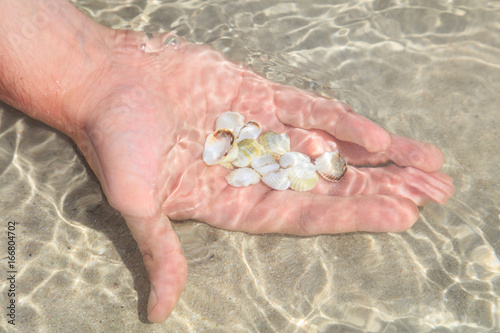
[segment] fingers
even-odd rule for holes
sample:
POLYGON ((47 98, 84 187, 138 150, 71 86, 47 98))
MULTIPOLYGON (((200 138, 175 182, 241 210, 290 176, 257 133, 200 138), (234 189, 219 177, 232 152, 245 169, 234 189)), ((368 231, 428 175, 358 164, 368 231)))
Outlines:
POLYGON ((400 166, 410 166, 428 172, 438 171, 442 167, 444 160, 443 154, 437 146, 427 143, 421 142, 405 137, 393 134, 392 135, 392 143, 386 153, 389 159, 400 166))
POLYGON ((442 167, 444 159, 443 154, 437 146, 397 135, 391 133, 391 143, 386 151, 375 153, 371 153, 359 145, 349 142, 336 140, 324 131, 318 130, 305 130, 298 128, 289 128, 286 133, 291 137, 292 150, 302 152, 309 156, 314 158, 322 154, 323 152, 338 149, 350 164, 364 166, 385 164, 391 161, 400 166, 410 166, 428 172, 433 172, 437 171, 442 167))
POLYGON ((371 121, 353 112, 351 108, 346 104, 334 99, 328 99, 311 95, 296 88, 275 85, 275 101, 277 117, 285 124, 307 129, 320 129, 324 130, 339 140, 355 143, 363 147, 370 152, 377 152, 384 151, 390 146, 391 140, 389 133, 371 121))
POLYGON ((148 319, 152 322, 160 323, 166 320, 179 300, 183 288, 186 282, 187 276, 187 263, 182 251, 181 245, 177 236, 171 226, 169 219, 165 215, 161 215, 151 218, 142 218, 127 216, 125 217, 128 224, 143 256, 144 263, 148 271, 151 288, 147 307, 148 315, 148 319))
POLYGON ((361 168, 349 167, 342 180, 336 183, 327 182, 321 179, 319 183, 313 190, 314 193, 326 194, 339 196, 376 195, 385 195, 398 196, 412 200, 417 206, 422 206, 433 201, 444 205, 454 192, 453 182, 452 178, 442 172, 427 173, 412 167, 402 168, 390 164, 389 166, 376 168, 361 168))
POLYGON ((281 192, 272 190, 265 199, 259 202, 239 225, 243 231, 255 233, 283 233, 299 235, 313 235, 331 233, 342 233, 360 231, 385 232, 396 232, 403 231, 411 227, 417 219, 419 212, 417 206, 410 200, 401 197, 376 195, 375 196, 334 197, 318 194, 289 191, 281 192))
POLYGON ((385 152, 373 153, 368 152, 362 147, 349 143, 337 142, 340 151, 350 164, 359 165, 377 165, 386 163, 391 161, 400 166, 405 167, 407 166, 419 169, 426 172, 435 172, 441 169, 444 161, 443 152, 435 145, 419 141, 393 134, 391 134, 391 144, 385 152))
POLYGON ((357 165, 378 165, 392 161, 401 166, 410 166, 429 172, 439 171, 443 163, 443 154, 436 146, 389 133, 371 121, 353 112, 350 106, 337 100, 320 97, 293 87, 274 84, 269 86, 265 80, 248 71, 243 77, 243 81, 239 91, 238 99, 233 104, 234 111, 240 112, 251 118, 257 119, 274 131, 284 132, 283 124, 291 126, 286 130, 292 140, 294 151, 301 151, 300 144, 309 143, 307 148, 303 152, 311 156, 320 155, 321 148, 332 146, 337 146, 349 163, 357 165), (325 134, 320 140, 312 140, 311 135, 322 130, 325 134), (274 108, 278 122, 268 111, 274 108))
POLYGON ((300 235, 312 235, 322 233, 339 233, 357 231, 387 231, 392 232, 406 230, 415 222, 418 216, 418 207, 433 201, 444 204, 454 192, 453 179, 442 172, 428 173, 411 167, 401 168, 394 165, 375 168, 357 168, 350 166, 343 179, 335 184, 321 179, 319 183, 311 192, 278 191, 272 190, 260 182, 250 187, 236 188, 225 184, 226 188, 212 198, 211 205, 192 217, 204 221, 218 227, 230 230, 237 230, 254 233, 288 233, 300 235))

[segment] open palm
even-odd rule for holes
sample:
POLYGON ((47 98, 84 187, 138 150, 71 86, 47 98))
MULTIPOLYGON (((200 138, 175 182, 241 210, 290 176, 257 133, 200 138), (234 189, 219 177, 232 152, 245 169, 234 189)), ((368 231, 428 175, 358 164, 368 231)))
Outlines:
POLYGON ((438 171, 444 161, 438 147, 390 134, 370 121, 353 113, 348 106, 336 100, 322 98, 295 88, 277 85, 258 76, 243 67, 225 60, 221 54, 206 47, 183 42, 162 47, 168 36, 158 36, 147 44, 157 52, 145 52, 139 48, 142 35, 131 32, 118 32, 112 56, 81 92, 78 114, 82 115, 82 131, 75 134, 74 138, 98 176, 110 203, 123 214, 143 255, 152 286, 148 309, 150 321, 163 321, 175 306, 186 280, 187 266, 179 241, 168 219, 196 219, 224 229, 260 233, 276 232, 303 235, 357 231, 400 231, 409 228, 418 218, 417 206, 432 201, 443 203, 451 196, 453 189, 451 178, 438 171), (323 180, 310 192, 276 191, 261 183, 245 188, 235 188, 227 184, 225 177, 229 171, 221 166, 207 166, 201 158, 206 136, 213 131, 217 115, 229 110, 243 114, 247 120, 257 120, 265 129, 290 135, 292 149, 314 157, 337 147, 350 165, 344 178, 339 183, 330 183, 323 180))

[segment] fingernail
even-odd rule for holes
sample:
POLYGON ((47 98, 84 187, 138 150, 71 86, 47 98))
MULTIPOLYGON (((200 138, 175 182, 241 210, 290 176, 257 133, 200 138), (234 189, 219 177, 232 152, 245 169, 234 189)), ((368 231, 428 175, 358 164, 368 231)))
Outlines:
POLYGON ((157 298, 155 290, 154 285, 151 284, 151 288, 149 296, 147 310, 149 316, 156 303, 157 303, 157 298))

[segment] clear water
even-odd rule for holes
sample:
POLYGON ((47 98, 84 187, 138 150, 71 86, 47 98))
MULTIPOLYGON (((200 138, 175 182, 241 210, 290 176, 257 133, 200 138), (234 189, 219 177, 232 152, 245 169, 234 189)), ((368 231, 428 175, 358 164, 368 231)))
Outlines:
MULTIPOLYGON (((6 220, 17 220, 18 307, 16 328, 21 332, 473 332, 495 332, 500 330, 500 262, 498 256, 500 248, 500 132, 500 1, 303 1, 85 1, 73 1, 81 10, 107 26, 148 31, 174 31, 189 41, 209 44, 271 80, 293 85, 348 101, 355 110, 393 132, 439 145, 445 153, 445 171, 455 179, 456 193, 446 206, 431 204, 422 209, 420 219, 410 231, 398 234, 375 234, 363 233, 302 238, 279 235, 253 235, 219 230, 191 220, 175 224, 189 263, 189 279, 180 301, 168 321, 160 326, 145 323, 148 287, 147 276, 137 247, 119 214, 104 202, 98 183, 70 139, 0 103, 0 216, 2 223, 2 252, 6 247, 6 220)), ((8 285, 3 274, 0 280, 0 307, 6 306, 8 285)), ((15 332, 2 314, 0 331, 15 332)), ((0 259, 2 273, 7 271, 5 253, 0 259)))

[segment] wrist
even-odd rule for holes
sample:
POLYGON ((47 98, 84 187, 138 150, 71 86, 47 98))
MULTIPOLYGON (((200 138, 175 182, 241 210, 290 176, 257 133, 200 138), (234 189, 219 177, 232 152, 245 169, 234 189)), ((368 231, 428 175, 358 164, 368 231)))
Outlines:
POLYGON ((70 105, 79 101, 73 97, 80 86, 84 89, 88 82, 98 75, 110 51, 106 41, 112 33, 112 30, 95 23, 65 0, 59 0, 48 2, 37 0, 9 2, 0 4, 0 34, 7 37, 0 41, 0 98, 34 118, 71 135, 79 125, 82 116, 78 113, 78 105, 70 105))
MULTIPOLYGON (((109 108, 113 103, 119 103, 119 101, 109 101, 108 96, 118 92, 119 88, 125 88, 124 83, 126 80, 116 73, 123 67, 130 68, 134 67, 134 63, 126 62, 135 56, 133 55, 142 56, 139 47, 145 36, 143 33, 127 30, 115 30, 106 28, 99 32, 99 39, 100 46, 86 52, 92 60, 91 65, 87 66, 81 74, 80 79, 73 84, 70 89, 67 89, 62 97, 61 106, 62 113, 69 121, 73 126, 73 130, 80 130, 89 126, 89 120, 98 118, 103 109, 109 108)), ((95 36, 87 36, 90 38, 95 38, 95 36)))

